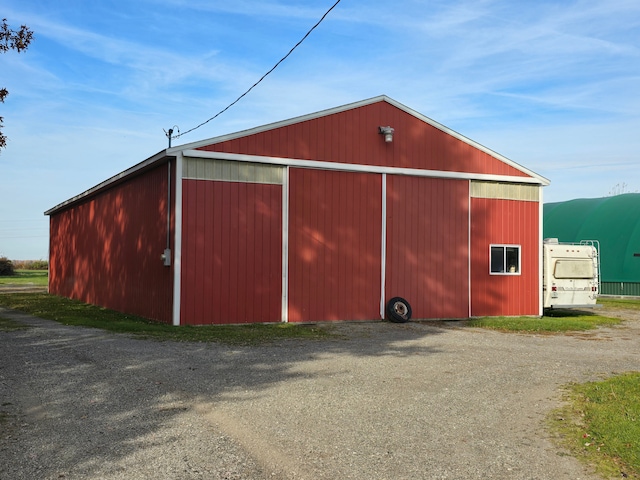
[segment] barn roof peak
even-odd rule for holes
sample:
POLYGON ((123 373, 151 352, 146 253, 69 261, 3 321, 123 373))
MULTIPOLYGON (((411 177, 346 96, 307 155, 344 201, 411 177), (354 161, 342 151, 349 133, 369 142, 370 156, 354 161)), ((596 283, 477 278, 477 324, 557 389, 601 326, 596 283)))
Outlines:
POLYGON ((228 134, 179 145, 168 149, 168 154, 190 149, 195 149, 200 147, 259 133, 266 131, 291 125, 314 119, 339 113, 369 105, 381 102, 386 102, 395 106, 408 113, 420 115, 400 103, 385 95, 381 95, 367 99, 358 101, 335 107, 274 122, 228 134))
MULTIPOLYGON (((206 152, 200 148, 221 143, 320 118, 383 102, 393 106, 401 111, 482 152, 526 175, 526 177, 505 177, 505 181, 512 181, 536 184, 544 186, 550 184, 549 180, 502 155, 478 143, 385 95, 380 95, 371 98, 287 119, 228 134, 194 142, 178 145, 161 151, 141 162, 110 178, 82 193, 46 211, 44 215, 50 215, 98 192, 104 189, 109 188, 132 176, 136 175, 161 163, 165 163, 179 156, 188 156, 197 151, 199 155, 213 154, 223 158, 224 153, 206 152)), ((235 155, 235 160, 252 161, 259 161, 260 157, 253 155, 248 158, 239 158, 235 155)), ((370 171, 382 171, 379 167, 367 166, 370 171)), ((269 157, 263 157, 268 161, 282 160, 269 157)), ((479 178, 483 175, 471 174, 475 178, 479 178)), ((469 174, 462 174, 465 179, 469 174)), ((418 170, 408 169, 414 173, 418 170)), ((332 163, 336 169, 338 164, 332 163)), ((297 159, 296 163, 303 164, 297 159)), ((405 170, 396 168, 396 171, 405 170)))
POLYGON ((549 185, 550 181, 546 178, 508 158, 461 134, 401 103, 388 96, 381 95, 331 108, 267 124, 236 132, 176 146, 166 150, 166 155, 174 155, 187 150, 191 150, 272 130, 340 113, 378 103, 385 102, 429 125, 485 153, 535 179, 542 185, 549 185))

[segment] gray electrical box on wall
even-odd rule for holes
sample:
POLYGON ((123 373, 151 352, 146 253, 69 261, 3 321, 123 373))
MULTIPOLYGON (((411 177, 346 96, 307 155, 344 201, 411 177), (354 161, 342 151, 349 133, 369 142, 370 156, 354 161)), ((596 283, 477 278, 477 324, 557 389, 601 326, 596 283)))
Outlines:
POLYGON ((162 261, 164 266, 171 266, 171 249, 166 248, 161 256, 162 261))

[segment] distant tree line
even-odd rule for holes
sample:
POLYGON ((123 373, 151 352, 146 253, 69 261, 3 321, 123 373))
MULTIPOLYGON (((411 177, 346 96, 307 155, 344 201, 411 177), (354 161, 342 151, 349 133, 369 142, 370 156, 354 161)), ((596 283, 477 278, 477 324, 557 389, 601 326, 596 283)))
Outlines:
POLYGON ((8 276, 15 275, 16 270, 48 270, 48 261, 44 260, 17 260, 13 261, 4 256, 0 258, 0 276, 8 276))

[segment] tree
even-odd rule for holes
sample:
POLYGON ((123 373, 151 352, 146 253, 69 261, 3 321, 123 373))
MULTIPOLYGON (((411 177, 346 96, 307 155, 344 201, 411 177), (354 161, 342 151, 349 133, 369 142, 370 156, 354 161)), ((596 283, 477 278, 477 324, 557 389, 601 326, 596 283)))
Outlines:
POLYGON ((608 196, 615 196, 627 193, 639 193, 638 190, 631 190, 628 185, 624 182, 623 183, 619 183, 617 184, 609 191, 608 196))
POLYGON ((14 266, 11 260, 10 261, 7 257, 1 256, 0 259, 0 276, 8 276, 15 275, 15 271, 14 266))
MULTIPOLYGON (((2 22, 0 26, 0 53, 5 53, 10 50, 15 50, 19 53, 27 49, 33 37, 33 33, 26 25, 22 25, 19 30, 12 30, 7 23, 7 19, 2 19, 2 22)), ((3 125, 3 117, 0 116, 0 150, 6 146, 6 136, 3 135, 1 129, 3 125)), ((0 103, 3 103, 8 93, 7 88, 0 88, 0 103)))

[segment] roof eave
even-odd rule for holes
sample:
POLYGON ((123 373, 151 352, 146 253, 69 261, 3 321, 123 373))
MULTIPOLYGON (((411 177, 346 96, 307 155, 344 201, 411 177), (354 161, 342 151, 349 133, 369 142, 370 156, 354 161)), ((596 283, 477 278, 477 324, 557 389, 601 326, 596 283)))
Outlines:
POLYGON ((161 163, 166 159, 168 160, 176 157, 168 153, 168 150, 163 150, 141 162, 115 175, 93 187, 59 204, 44 212, 44 215, 51 215, 60 211, 101 191, 111 187, 129 177, 137 174, 157 164, 161 163))
POLYGON ((540 185, 546 186, 550 184, 549 180, 506 157, 463 135, 424 115, 385 95, 375 97, 320 111, 236 132, 208 139, 181 145, 168 149, 166 153, 175 154, 182 151, 196 149, 206 146, 232 140, 307 121, 365 106, 379 102, 384 101, 453 137, 505 163, 519 171, 539 180, 540 185))

